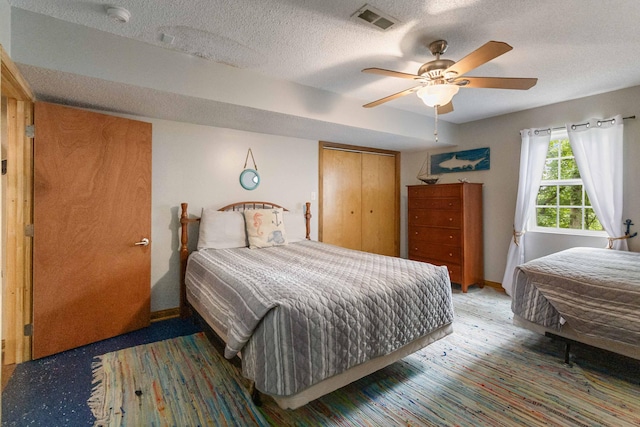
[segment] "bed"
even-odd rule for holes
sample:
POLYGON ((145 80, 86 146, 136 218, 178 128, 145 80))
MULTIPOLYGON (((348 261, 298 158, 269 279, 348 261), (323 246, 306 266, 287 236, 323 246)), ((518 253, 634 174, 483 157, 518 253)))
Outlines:
POLYGON ((188 215, 186 202, 182 204, 181 262, 184 275, 181 288, 181 312, 185 315, 193 309, 224 342, 226 358, 241 357, 243 374, 260 393, 271 396, 281 408, 294 409, 380 369, 450 334, 454 317, 449 276, 445 267, 346 249, 309 239, 309 203, 304 214, 295 215, 276 204, 267 202, 240 202, 217 210, 216 218, 225 218, 215 227, 211 225, 212 210, 203 210, 198 239, 198 250, 189 254, 188 225, 201 220, 188 215), (237 226, 238 218, 243 218, 248 242, 240 243, 244 236, 238 231, 235 242, 216 245, 207 243, 210 236, 229 235, 237 226), (255 228, 274 225, 285 227, 262 235, 264 247, 254 248, 255 228))
MULTIPOLYGON (((636 359, 640 359, 640 253, 592 248, 573 248, 527 262, 517 267, 514 273, 514 286, 512 294, 512 310, 514 314, 514 323, 542 334, 563 338, 568 344, 573 341, 615 352, 636 359)), ((569 346, 564 361, 569 362, 569 346)))

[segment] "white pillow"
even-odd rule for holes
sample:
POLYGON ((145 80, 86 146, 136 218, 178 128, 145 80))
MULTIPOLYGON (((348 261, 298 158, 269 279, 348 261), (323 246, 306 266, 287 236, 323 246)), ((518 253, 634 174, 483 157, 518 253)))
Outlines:
POLYGON ((253 209, 244 211, 247 238, 251 249, 258 248, 262 248, 287 244, 286 234, 284 225, 283 208, 272 208, 270 209, 253 209))
POLYGON ((235 211, 218 211, 212 208, 202 209, 197 250, 210 248, 219 249, 245 247, 247 246, 244 218, 241 212, 235 211))
POLYGON ((287 241, 290 243, 298 242, 306 240, 306 219, 302 213, 293 213, 285 210, 284 215, 284 220, 286 228, 287 236, 287 241))

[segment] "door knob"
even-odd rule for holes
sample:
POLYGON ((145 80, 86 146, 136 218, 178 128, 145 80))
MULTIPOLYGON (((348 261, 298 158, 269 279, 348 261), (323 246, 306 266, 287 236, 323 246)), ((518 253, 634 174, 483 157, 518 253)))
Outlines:
POLYGON ((148 238, 144 238, 140 241, 135 243, 134 245, 139 246, 148 246, 150 242, 148 238))

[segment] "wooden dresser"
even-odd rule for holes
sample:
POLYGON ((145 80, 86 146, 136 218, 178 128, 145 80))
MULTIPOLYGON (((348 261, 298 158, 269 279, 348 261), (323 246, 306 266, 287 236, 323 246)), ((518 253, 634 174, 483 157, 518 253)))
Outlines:
POLYGON ((408 253, 409 259, 426 262, 437 265, 447 265, 452 282, 460 284, 465 294, 470 285, 484 286, 483 261, 482 183, 454 183, 452 184, 418 185, 408 186, 408 253))

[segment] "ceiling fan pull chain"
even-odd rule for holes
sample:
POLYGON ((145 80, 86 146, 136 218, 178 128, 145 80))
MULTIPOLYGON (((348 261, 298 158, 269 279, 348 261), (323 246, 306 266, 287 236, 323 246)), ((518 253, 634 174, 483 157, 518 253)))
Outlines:
POLYGON ((435 127, 434 131, 435 141, 437 144, 438 140, 438 105, 436 105, 434 106, 435 110, 435 127))

